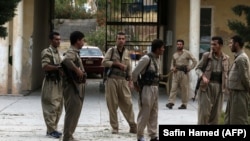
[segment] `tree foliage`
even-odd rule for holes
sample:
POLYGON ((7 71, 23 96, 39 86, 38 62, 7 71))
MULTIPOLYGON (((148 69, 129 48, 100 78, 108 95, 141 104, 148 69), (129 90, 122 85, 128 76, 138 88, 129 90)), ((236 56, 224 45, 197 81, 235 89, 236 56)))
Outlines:
POLYGON ((249 35, 250 31, 250 6, 242 5, 238 5, 234 7, 233 6, 232 11, 236 14, 234 15, 240 16, 245 15, 246 23, 240 22, 242 21, 234 20, 228 20, 228 26, 231 30, 235 32, 241 36, 242 36, 242 37, 247 44, 246 47, 249 48, 250 48, 250 33, 249 35))
POLYGON ((105 26, 102 26, 100 27, 95 31, 88 33, 86 37, 85 38, 88 45, 96 46, 100 48, 103 52, 105 49, 105 37, 106 31, 105 26))
POLYGON ((92 16, 91 14, 86 12, 84 8, 82 6, 86 0, 75 0, 75 5, 73 5, 72 0, 56 0, 55 3, 55 18, 58 19, 86 19, 93 18, 93 14, 92 16))
POLYGON ((0 38, 5 38, 8 34, 6 29, 7 28, 3 26, 6 22, 10 21, 15 15, 15 11, 18 4, 21 0, 1 0, 0 3, 0 10, 1 8, 0 13, 0 38))

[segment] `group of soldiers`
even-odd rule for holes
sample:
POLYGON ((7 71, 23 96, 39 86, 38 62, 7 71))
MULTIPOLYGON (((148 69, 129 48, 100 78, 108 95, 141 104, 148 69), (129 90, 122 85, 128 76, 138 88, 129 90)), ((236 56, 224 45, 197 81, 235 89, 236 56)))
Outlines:
POLYGON ((224 124, 248 124, 248 118, 250 106, 250 69, 249 58, 245 52, 243 48, 244 44, 242 37, 236 35, 230 38, 229 46, 230 50, 234 53, 235 58, 233 62, 230 63, 229 56, 222 51, 223 45, 223 39, 219 36, 215 36, 211 38, 210 51, 204 53, 197 66, 197 61, 189 51, 183 49, 184 41, 182 40, 177 40, 177 51, 173 55, 171 67, 171 71, 173 71, 172 86, 170 94, 168 101, 170 102, 165 105, 170 109, 173 108, 178 86, 181 90, 181 95, 182 105, 177 109, 186 109, 189 98, 189 85, 188 87, 189 79, 188 72, 194 68, 200 82, 198 88, 198 125, 212 125, 219 124, 219 120, 221 116, 224 98, 225 95, 228 95, 228 99, 225 113, 224 124), (190 64, 189 59, 193 62, 190 64))
POLYGON ((49 36, 50 42, 50 46, 42 51, 41 55, 42 69, 44 70, 45 74, 42 87, 42 96, 41 100, 44 118, 47 129, 46 135, 55 138, 60 138, 63 134, 63 141, 78 141, 73 137, 73 133, 75 132, 81 112, 84 99, 84 91, 85 87, 86 75, 81 59, 79 55, 79 51, 84 44, 84 34, 79 31, 73 31, 70 36, 70 42, 71 46, 69 48, 64 54, 63 60, 61 60, 58 50, 60 43, 60 34, 57 32, 52 32, 49 36), (62 113, 63 105, 65 109, 64 128, 63 133, 57 131, 57 126, 62 113))
MULTIPOLYGON (((203 54, 202 59, 198 62, 195 58, 189 51, 184 49, 184 40, 177 40, 177 51, 173 54, 171 66, 171 70, 173 73, 171 92, 166 106, 171 110, 174 105, 178 87, 181 87, 181 94, 182 105, 177 109, 187 109, 189 97, 188 93, 189 91, 189 72, 194 68, 198 77, 201 81, 198 92, 198 124, 217 124, 222 111, 222 107, 224 94, 228 94, 229 96, 225 117, 225 124, 248 124, 248 118, 250 82, 249 59, 243 49, 244 42, 240 36, 233 36, 230 40, 229 46, 231 51, 235 53, 235 60, 230 67, 229 56, 222 52, 223 40, 219 35, 211 38, 211 47, 210 51, 203 54)), ((105 82, 105 97, 109 114, 109 119, 112 130, 111 134, 119 134, 119 128, 117 110, 120 109, 124 116, 130 128, 129 133, 137 134, 137 141, 145 141, 144 132, 146 128, 150 137, 150 141, 159 141, 157 132, 158 126, 158 106, 159 80, 161 79, 160 68, 160 56, 163 55, 165 48, 164 42, 159 39, 153 40, 151 44, 151 51, 140 58, 134 69, 132 69, 131 61, 129 51, 125 46, 126 40, 126 34, 123 32, 118 32, 116 36, 116 45, 108 49, 102 62, 102 65, 109 68, 109 73, 105 82), (138 104, 139 110, 136 123, 132 104, 131 89, 136 90, 139 94, 138 104)), ((56 32, 52 32, 49 37, 50 41, 50 46, 42 51, 41 55, 42 59, 42 67, 45 72, 45 76, 42 88, 42 106, 44 118, 47 129, 46 135, 56 138, 63 136, 63 141, 76 141, 73 134, 77 126, 84 99, 84 94, 86 75, 79 55, 79 51, 84 44, 84 34, 79 31, 73 31, 70 36, 70 43, 71 45, 64 55, 63 59, 61 59, 58 50, 60 43, 60 34, 56 32), (57 131, 57 125, 61 115, 63 104, 65 107, 65 116, 63 133, 57 131)))

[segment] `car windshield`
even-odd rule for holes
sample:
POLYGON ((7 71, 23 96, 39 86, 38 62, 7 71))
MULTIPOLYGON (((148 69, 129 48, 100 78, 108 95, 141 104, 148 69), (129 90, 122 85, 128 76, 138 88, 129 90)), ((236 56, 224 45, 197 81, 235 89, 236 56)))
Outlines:
POLYGON ((100 49, 96 48, 89 48, 85 47, 87 48, 82 48, 80 51, 80 56, 102 56, 102 51, 101 53, 100 49))

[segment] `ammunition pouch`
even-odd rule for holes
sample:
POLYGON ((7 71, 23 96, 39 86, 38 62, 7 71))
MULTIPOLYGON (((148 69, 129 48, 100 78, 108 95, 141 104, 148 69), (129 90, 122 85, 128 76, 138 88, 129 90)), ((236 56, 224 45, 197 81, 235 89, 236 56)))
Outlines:
POLYGON ((46 79, 53 81, 60 81, 60 76, 59 71, 46 71, 45 74, 46 79))
POLYGON ((149 85, 147 86, 154 85, 158 85, 159 78, 159 74, 158 76, 155 71, 150 70, 146 70, 148 71, 144 71, 146 72, 140 76, 139 75, 138 82, 140 87, 143 87, 145 85, 149 85))
POLYGON ((180 71, 183 71, 186 75, 187 71, 188 73, 187 66, 176 66, 176 69, 180 71))
POLYGON ((126 77, 127 75, 127 73, 125 72, 118 71, 114 71, 110 73, 113 75, 118 75, 116 76, 126 77))

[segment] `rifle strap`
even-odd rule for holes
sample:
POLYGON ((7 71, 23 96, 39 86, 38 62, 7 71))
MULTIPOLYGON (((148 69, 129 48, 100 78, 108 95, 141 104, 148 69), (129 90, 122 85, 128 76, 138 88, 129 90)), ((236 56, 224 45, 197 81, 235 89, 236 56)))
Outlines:
MULTIPOLYGON (((153 58, 152 54, 149 53, 148 55, 150 59, 150 62, 152 59, 155 69, 155 71, 158 72, 158 68, 156 63, 154 59, 153 58)), ((149 62, 148 67, 150 64, 149 62)))
POLYGON ((210 53, 209 54, 205 56, 204 54, 204 57, 206 57, 206 63, 204 64, 203 65, 201 69, 203 73, 204 73, 209 61, 209 58, 208 57, 210 53))
MULTIPOLYGON (((114 52, 114 47, 112 47, 111 52, 110 59, 108 60, 112 61, 113 56, 114 52)), ((105 67, 104 73, 106 73, 103 75, 107 75, 106 74, 109 68, 110 69, 112 67, 105 67)), ((103 79, 103 84, 104 84, 107 78, 105 76, 103 79)))
POLYGON ((110 61, 111 61, 113 56, 114 50, 113 46, 112 48, 112 53, 111 51, 110 61))

